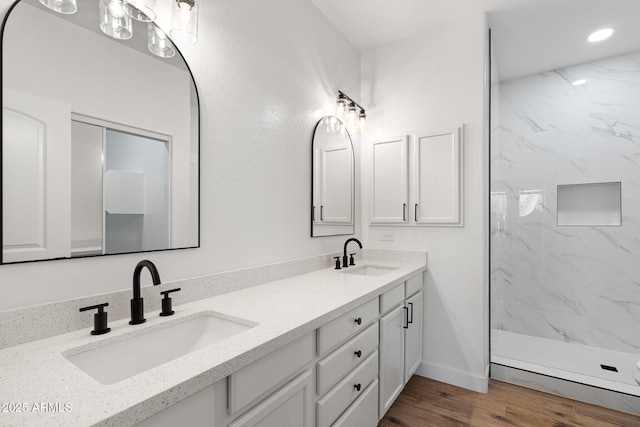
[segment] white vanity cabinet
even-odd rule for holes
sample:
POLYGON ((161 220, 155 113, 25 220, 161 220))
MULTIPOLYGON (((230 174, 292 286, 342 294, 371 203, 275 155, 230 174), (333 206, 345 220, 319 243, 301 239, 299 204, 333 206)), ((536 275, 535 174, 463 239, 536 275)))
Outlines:
POLYGON ((420 365, 422 357, 422 330, 423 308, 422 297, 423 275, 419 274, 381 295, 380 300, 381 311, 380 326, 379 418, 382 418, 398 396, 407 382, 420 365))
POLYGON ((326 427, 339 425, 350 426, 375 427, 377 423, 377 392, 375 402, 372 402, 372 390, 377 390, 377 382, 379 367, 378 341, 379 337, 378 321, 379 311, 379 297, 369 301, 321 327, 317 329, 318 352, 319 359, 316 364, 317 380, 316 427, 326 427))
POLYGON ((370 224, 449 226, 459 226, 463 224, 462 163, 462 155, 463 125, 443 129, 417 132, 411 136, 391 137, 377 140, 372 143, 370 224))
POLYGON ((395 400, 408 380, 421 363, 422 343, 423 274, 416 276, 321 326, 316 330, 271 353, 144 421, 140 426, 147 427, 182 425, 211 427, 374 427, 395 400))
POLYGON ((312 427, 313 398, 314 394, 313 385, 312 364, 314 349, 313 343, 315 334, 311 333, 232 374, 227 379, 228 389, 227 398, 228 418, 224 425, 231 427, 267 426, 280 427, 312 427))

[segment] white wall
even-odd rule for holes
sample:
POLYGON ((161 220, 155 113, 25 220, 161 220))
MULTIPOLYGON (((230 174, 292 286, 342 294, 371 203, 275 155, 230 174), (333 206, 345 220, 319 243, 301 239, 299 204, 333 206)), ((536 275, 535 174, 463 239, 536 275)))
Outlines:
MULTIPOLYGON (((200 96, 201 116, 201 249, 44 262, 0 266, 0 282, 3 286, 0 310, 129 288, 133 269, 138 260, 148 258, 157 264, 163 282, 341 250, 345 237, 310 238, 311 135, 316 121, 324 114, 333 113, 336 91, 341 89, 357 99, 360 91, 360 55, 310 2, 295 0, 222 0, 214 2, 200 2, 199 42, 196 46, 181 47, 194 75, 200 96)), ((0 0, 0 7, 6 11, 12 1, 0 0)), ((359 158, 359 143, 355 138, 355 155, 359 158)))
MULTIPOLYGON (((431 30, 421 35, 383 46, 364 51, 362 58, 362 100, 370 120, 367 140, 463 123, 467 125, 464 145, 464 228, 363 226, 365 245, 370 248, 418 250, 428 250, 428 271, 426 277, 423 367, 418 370, 421 374, 479 391, 487 390, 488 336, 485 232, 486 224, 484 182, 485 168, 483 159, 485 154, 484 129, 484 57, 486 33, 484 15, 478 12, 461 16, 455 24, 431 30), (382 232, 393 231, 396 239, 391 242, 380 241, 382 232)), ((363 139, 363 169, 370 163, 370 145, 363 139)), ((363 198, 363 223, 368 220, 369 199, 363 198)), ((369 172, 365 169, 362 186, 370 186, 369 172)))

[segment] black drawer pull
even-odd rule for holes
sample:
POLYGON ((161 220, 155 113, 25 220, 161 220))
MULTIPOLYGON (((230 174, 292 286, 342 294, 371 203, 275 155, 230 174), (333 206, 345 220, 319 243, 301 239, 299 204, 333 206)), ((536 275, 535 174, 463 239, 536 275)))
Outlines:
POLYGON ((362 321, 361 317, 359 317, 355 319, 355 323, 359 325, 363 324, 362 323, 362 321))
POLYGON ((355 351, 354 354, 356 357, 361 358, 362 354, 361 350, 357 350, 359 351, 355 351))
POLYGON ((406 323, 403 327, 404 329, 408 329, 409 325, 409 321, 408 323, 409 317, 409 308, 405 306, 403 308, 405 311, 406 316, 405 319, 406 323))
POLYGON ((409 302, 408 304, 410 305, 411 309, 410 314, 411 312, 410 316, 410 320, 408 320, 409 325, 410 324, 413 323, 413 303, 409 302))
POLYGON ((361 389, 361 384, 359 383, 357 384, 355 384, 354 387, 356 390, 357 391, 359 392, 361 389))

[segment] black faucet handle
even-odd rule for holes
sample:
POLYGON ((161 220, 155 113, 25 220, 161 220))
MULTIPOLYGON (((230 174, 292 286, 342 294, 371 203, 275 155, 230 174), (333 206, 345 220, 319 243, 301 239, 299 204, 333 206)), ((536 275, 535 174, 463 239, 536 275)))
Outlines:
POLYGON ((334 256, 335 262, 335 269, 341 269, 340 256, 336 256, 335 258, 334 256))
POLYGON ((180 291, 182 289, 180 288, 176 288, 174 289, 168 290, 160 292, 160 294, 164 296, 164 298, 169 298, 168 294, 180 291))
POLYGON ((354 266, 355 264, 354 258, 355 254, 356 253, 351 253, 350 256, 349 265, 354 266))
POLYGON ((98 311, 98 313, 103 313, 104 309, 104 307, 106 307, 110 304, 106 303, 101 303, 103 304, 99 304, 91 306, 84 307, 79 309, 80 312, 88 311, 90 310, 97 309, 98 311))
POLYGON ((159 316, 170 316, 174 314, 175 313, 172 309, 172 300, 169 296, 170 293, 173 293, 181 290, 181 288, 177 288, 169 290, 160 292, 164 297, 162 300, 162 311, 159 316))
POLYGON ((107 325, 108 313, 104 311, 104 308, 108 306, 108 303, 104 303, 91 306, 84 307, 79 309, 80 313, 81 312, 97 309, 97 313, 94 314, 94 330, 90 331, 92 335, 99 335, 107 333, 111 330, 107 325))

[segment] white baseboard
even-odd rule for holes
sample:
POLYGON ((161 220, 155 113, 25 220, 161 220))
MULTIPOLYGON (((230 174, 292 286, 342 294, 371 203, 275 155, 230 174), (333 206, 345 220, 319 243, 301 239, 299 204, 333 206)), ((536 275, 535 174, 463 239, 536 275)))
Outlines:
POLYGON ((423 362, 415 373, 415 374, 428 378, 481 393, 488 393, 488 375, 480 376, 465 372, 449 367, 437 364, 427 362, 423 362))

